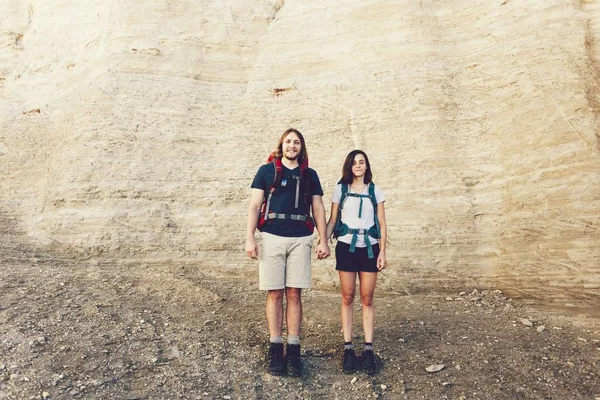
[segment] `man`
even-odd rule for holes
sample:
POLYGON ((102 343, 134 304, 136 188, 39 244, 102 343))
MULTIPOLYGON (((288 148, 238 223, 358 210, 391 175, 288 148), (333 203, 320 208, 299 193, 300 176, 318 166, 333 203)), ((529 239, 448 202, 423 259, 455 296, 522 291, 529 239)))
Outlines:
POLYGON ((253 259, 259 259, 259 288, 267 291, 266 312, 270 336, 270 342, 268 354, 268 372, 274 375, 284 375, 287 371, 290 376, 300 376, 302 369, 300 357, 300 328, 302 316, 301 289, 311 287, 311 255, 313 226, 317 228, 319 239, 315 252, 320 260, 328 257, 330 253, 326 238, 325 210, 322 199, 323 193, 317 173, 308 166, 308 155, 305 142, 301 133, 294 129, 288 129, 282 135, 275 151, 270 157, 273 161, 260 167, 251 185, 252 191, 248 215, 245 251, 253 259), (284 358, 282 333, 283 315, 283 299, 284 293, 286 298, 286 308, 285 312, 287 331, 286 357, 284 358), (256 228, 262 232, 260 250, 254 236, 256 228), (309 215, 311 206, 313 218, 309 215))

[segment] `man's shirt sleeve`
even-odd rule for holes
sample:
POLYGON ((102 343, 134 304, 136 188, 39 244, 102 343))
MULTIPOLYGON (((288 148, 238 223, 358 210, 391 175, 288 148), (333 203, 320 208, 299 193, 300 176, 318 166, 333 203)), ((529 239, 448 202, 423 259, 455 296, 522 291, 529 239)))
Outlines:
POLYGON ((258 169, 258 170, 251 185, 251 188, 260 189, 267 192, 268 188, 266 187, 266 183, 265 164, 258 169))
POLYGON ((311 181, 312 189, 311 191, 312 195, 318 195, 323 196, 323 192, 318 175, 317 174, 313 169, 309 169, 310 173, 312 174, 311 177, 311 181))

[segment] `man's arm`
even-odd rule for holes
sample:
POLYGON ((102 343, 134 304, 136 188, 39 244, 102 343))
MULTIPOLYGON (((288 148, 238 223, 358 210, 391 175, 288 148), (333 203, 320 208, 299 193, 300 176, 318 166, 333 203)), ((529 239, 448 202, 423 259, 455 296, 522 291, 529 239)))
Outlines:
POLYGON ((312 195, 312 205, 313 217, 319 236, 319 240, 315 251, 319 259, 327 258, 330 254, 330 250, 327 243, 327 227, 325 215, 325 208, 322 199, 322 195, 312 195))
POLYGON ((264 196, 264 190, 254 188, 253 187, 248 212, 245 250, 248 256, 254 259, 258 259, 258 245, 254 236, 256 230, 264 196))

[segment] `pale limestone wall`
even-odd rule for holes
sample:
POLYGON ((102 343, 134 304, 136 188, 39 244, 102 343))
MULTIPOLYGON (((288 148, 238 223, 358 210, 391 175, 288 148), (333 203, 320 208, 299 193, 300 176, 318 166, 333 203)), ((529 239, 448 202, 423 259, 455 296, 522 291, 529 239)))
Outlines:
MULTIPOLYGON (((327 208, 346 153, 360 147, 371 156, 376 182, 385 190, 390 239, 390 269, 382 276, 381 285, 399 292, 495 286, 531 298, 598 298, 600 282, 600 60, 600 7, 598 1, 501 1, 480 3, 467 1, 225 1, 119 1, 0 0, 0 166, 0 210, 15 216, 28 240, 56 251, 76 251, 86 256, 196 264, 200 268, 235 279, 256 279, 256 266, 242 252, 250 181, 283 130, 293 125, 306 135, 312 165, 321 175, 327 208)), ((331 286, 336 280, 332 260, 315 263, 314 275, 317 286, 331 286)))

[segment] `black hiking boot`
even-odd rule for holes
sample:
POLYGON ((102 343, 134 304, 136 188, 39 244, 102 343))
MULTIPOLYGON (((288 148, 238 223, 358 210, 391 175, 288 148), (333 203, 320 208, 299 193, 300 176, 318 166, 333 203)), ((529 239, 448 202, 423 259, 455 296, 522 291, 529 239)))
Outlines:
POLYGON ((369 375, 371 375, 375 373, 376 369, 374 354, 373 350, 364 350, 362 354, 362 370, 369 375))
POLYGON ((267 357, 267 371, 272 375, 280 376, 286 374, 285 367, 285 363, 283 355, 283 343, 270 343, 269 349, 267 357))
POLYGON ((342 362, 342 371, 345 373, 354 373, 356 370, 356 355, 354 349, 349 348, 351 349, 345 349, 344 352, 342 362))
POLYGON ((286 354, 288 374, 289 376, 298 377, 302 375, 302 362, 300 358, 300 344, 287 344, 286 349, 286 354))

